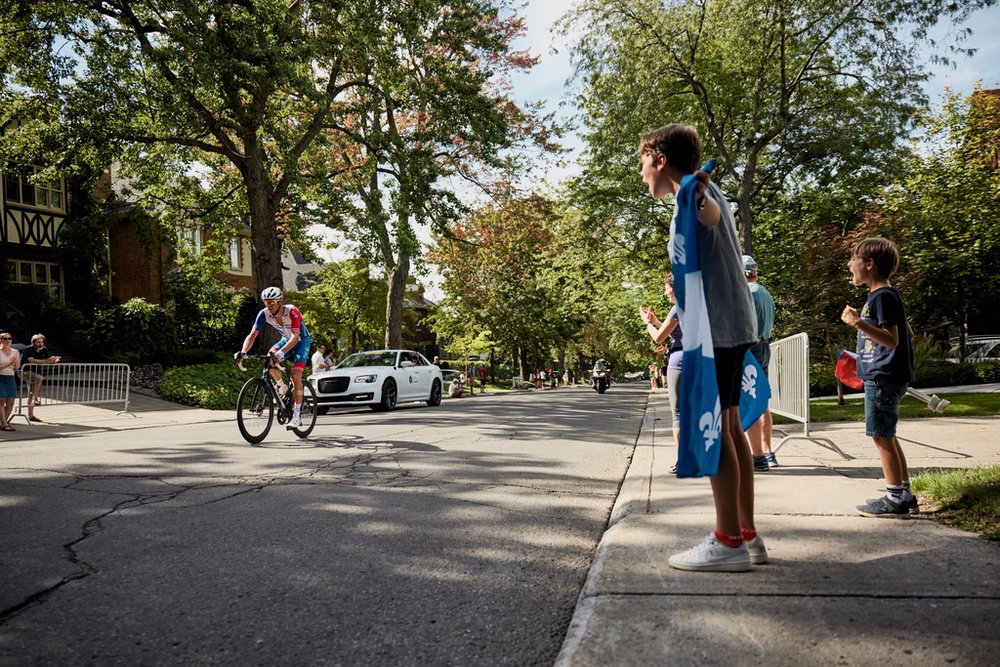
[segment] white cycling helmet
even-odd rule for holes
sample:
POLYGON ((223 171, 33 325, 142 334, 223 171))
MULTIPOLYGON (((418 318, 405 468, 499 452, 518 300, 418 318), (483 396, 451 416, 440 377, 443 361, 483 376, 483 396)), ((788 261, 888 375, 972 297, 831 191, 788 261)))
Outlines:
POLYGON ((266 287, 261 293, 261 300, 283 300, 284 295, 282 290, 277 287, 266 287))

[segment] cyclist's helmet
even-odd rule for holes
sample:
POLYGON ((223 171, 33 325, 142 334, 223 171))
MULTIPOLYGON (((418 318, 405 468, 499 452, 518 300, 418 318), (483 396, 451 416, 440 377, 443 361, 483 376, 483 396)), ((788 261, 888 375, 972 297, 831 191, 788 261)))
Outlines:
POLYGON ((283 300, 284 295, 282 290, 280 288, 271 286, 264 289, 261 293, 261 300, 283 300))

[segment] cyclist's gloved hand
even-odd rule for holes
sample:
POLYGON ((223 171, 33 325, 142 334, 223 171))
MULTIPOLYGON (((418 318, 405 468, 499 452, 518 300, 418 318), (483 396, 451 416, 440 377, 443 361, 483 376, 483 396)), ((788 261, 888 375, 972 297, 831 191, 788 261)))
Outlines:
POLYGON ((278 350, 274 350, 273 355, 274 359, 279 363, 283 361, 284 359, 284 354, 279 348, 278 350))

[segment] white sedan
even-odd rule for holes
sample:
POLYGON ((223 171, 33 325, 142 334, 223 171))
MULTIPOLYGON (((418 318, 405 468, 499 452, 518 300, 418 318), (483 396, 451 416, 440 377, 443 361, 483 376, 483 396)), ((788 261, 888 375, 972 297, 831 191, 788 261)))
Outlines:
POLYGON ((348 357, 333 369, 313 374, 309 378, 315 390, 320 413, 325 413, 327 408, 334 406, 353 405, 367 405, 374 410, 391 410, 400 402, 420 401, 434 407, 441 403, 443 384, 440 368, 432 364, 420 353, 408 350, 375 350, 356 353, 348 357))

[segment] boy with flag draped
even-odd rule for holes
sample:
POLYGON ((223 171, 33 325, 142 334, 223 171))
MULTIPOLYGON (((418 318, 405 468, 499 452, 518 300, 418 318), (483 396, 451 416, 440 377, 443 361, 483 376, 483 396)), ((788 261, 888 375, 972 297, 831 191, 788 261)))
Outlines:
POLYGON ((701 157, 701 143, 695 128, 674 123, 644 135, 639 145, 642 178, 654 200, 672 194, 676 199, 670 242, 671 256, 682 326, 685 333, 681 402, 681 448, 677 475, 683 477, 710 475, 716 514, 715 530, 699 545, 669 558, 669 566, 682 570, 740 572, 767 561, 767 550, 755 527, 753 462, 740 420, 739 409, 744 356, 756 337, 755 313, 742 268, 742 254, 733 217, 723 192, 698 167, 701 157))

